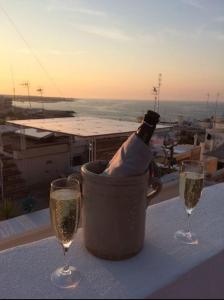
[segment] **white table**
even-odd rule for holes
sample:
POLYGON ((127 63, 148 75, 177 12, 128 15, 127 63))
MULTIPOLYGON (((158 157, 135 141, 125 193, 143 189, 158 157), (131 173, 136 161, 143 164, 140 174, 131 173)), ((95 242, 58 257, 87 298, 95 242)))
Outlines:
POLYGON ((63 263, 62 251, 53 238, 23 246, 0 253, 0 298, 7 298, 102 298, 145 298, 174 282, 181 276, 220 252, 224 250, 224 183, 207 189, 192 219, 192 225, 200 238, 200 244, 196 246, 187 246, 179 244, 173 237, 175 231, 185 225, 185 213, 182 202, 177 198, 151 207, 147 213, 146 238, 144 250, 137 257, 121 262, 111 262, 98 259, 90 255, 83 246, 82 229, 78 234, 74 244, 70 250, 72 264, 76 266, 81 273, 82 280, 78 288, 74 290, 60 290, 51 285, 50 279, 50 273, 63 263))

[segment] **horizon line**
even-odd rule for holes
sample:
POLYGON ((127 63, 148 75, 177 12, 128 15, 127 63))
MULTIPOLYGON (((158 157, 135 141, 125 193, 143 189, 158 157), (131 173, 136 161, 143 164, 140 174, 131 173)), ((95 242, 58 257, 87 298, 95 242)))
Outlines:
MULTIPOLYGON (((42 99, 57 99, 61 100, 65 99, 71 101, 87 100, 92 101, 100 100, 105 101, 141 101, 148 102, 146 101, 153 102, 155 101, 155 99, 135 99, 115 98, 106 98, 102 97, 96 98, 80 97, 72 97, 52 96, 41 96, 43 97, 36 95, 30 95, 31 98, 42 99)), ((207 100, 205 99, 195 99, 191 100, 187 99, 160 99, 160 102, 206 102, 207 104, 207 100)), ((0 97, 12 97, 12 101, 14 97, 14 95, 10 94, 0 94, 0 97)), ((28 95, 16 95, 16 98, 20 97, 27 98, 28 98, 28 95)), ((215 98, 213 101, 211 99, 209 103, 217 102, 215 98)), ((219 99, 219 102, 224 102, 224 99, 219 99)), ((18 100, 20 99, 15 99, 18 100)))

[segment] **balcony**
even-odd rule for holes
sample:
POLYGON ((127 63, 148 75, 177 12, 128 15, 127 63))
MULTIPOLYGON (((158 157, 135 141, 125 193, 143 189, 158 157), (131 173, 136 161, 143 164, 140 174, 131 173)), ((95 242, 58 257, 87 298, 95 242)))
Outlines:
MULTIPOLYGON (((53 233, 46 229, 49 219, 48 212, 44 210, 42 219, 43 225, 37 224, 35 220, 41 220, 40 216, 31 217, 28 222, 27 217, 16 222, 10 221, 6 227, 2 226, 1 229, 10 231, 14 226, 18 229, 27 224, 28 231, 22 238, 21 231, 16 240, 14 236, 14 245, 32 241, 30 227, 33 232, 35 243, 29 244, 11 249, 0 253, 1 267, 0 281, 1 297, 22 299, 31 298, 56 298, 69 299, 84 298, 123 299, 144 298, 153 299, 184 298, 219 298, 223 296, 223 278, 224 274, 222 266, 223 261, 224 241, 223 229, 224 225, 224 208, 223 203, 224 183, 205 189, 202 199, 192 218, 192 224, 199 237, 200 243, 196 246, 185 246, 178 243, 173 238, 174 232, 185 223, 185 215, 182 202, 177 198, 152 206, 147 212, 146 235, 144 250, 137 257, 121 262, 111 262, 97 259, 85 250, 83 238, 83 229, 79 230, 70 252, 71 263, 80 271, 82 280, 76 289, 64 290, 58 290, 50 283, 50 275, 52 271, 63 263, 62 251, 54 237, 45 238, 53 233)), ((13 239, 7 239, 4 245, 13 246, 13 239)), ((5 249, 2 242, 1 249, 5 249)))

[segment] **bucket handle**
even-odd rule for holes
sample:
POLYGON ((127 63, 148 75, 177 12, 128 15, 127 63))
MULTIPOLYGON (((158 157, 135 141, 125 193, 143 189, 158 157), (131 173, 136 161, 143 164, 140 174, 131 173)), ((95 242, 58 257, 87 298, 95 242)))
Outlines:
POLYGON ((162 184, 159 178, 154 177, 150 177, 149 182, 150 180, 150 188, 152 187, 153 190, 149 191, 147 194, 147 208, 151 203, 152 199, 160 193, 162 189, 162 184))

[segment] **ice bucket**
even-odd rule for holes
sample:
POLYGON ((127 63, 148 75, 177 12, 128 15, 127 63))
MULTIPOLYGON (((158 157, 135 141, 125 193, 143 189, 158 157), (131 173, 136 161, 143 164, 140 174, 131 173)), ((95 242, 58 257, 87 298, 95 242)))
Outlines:
POLYGON ((98 257, 109 260, 121 260, 130 258, 138 254, 143 249, 145 234, 145 225, 146 211, 151 199, 161 190, 161 184, 159 180, 155 178, 149 178, 148 172, 141 176, 129 177, 117 177, 103 176, 102 174, 108 162, 103 161, 95 161, 83 165, 81 170, 82 180, 82 194, 83 216, 83 222, 85 246, 89 252, 98 257), (149 186, 153 186, 153 190, 149 191, 149 186))

